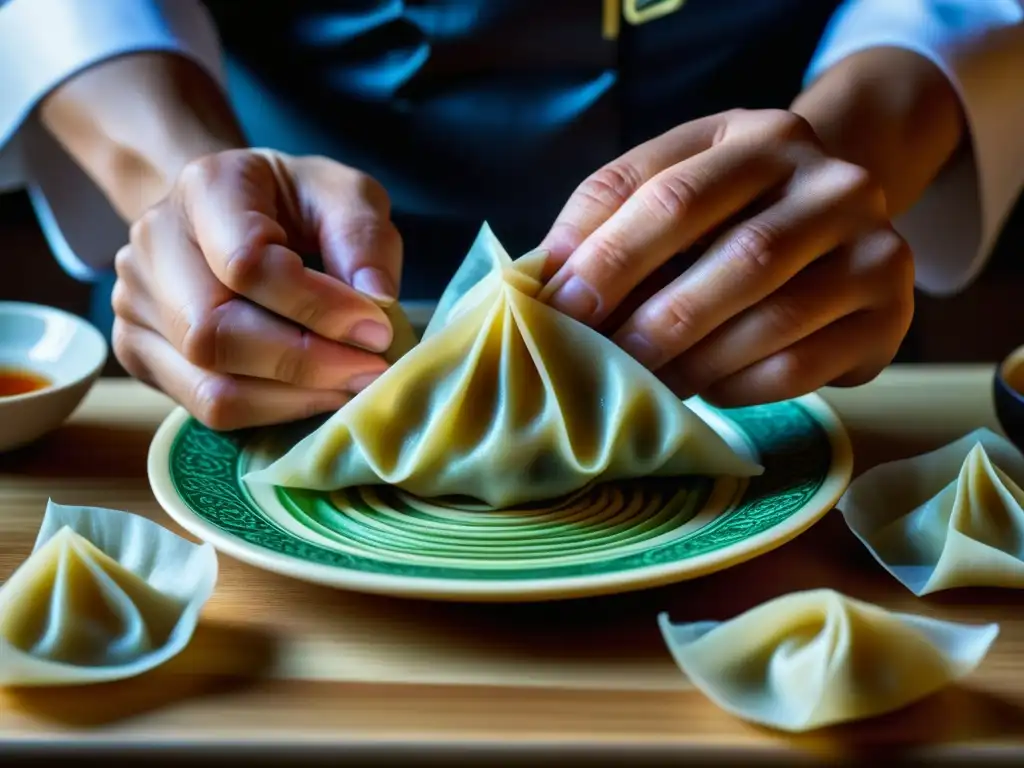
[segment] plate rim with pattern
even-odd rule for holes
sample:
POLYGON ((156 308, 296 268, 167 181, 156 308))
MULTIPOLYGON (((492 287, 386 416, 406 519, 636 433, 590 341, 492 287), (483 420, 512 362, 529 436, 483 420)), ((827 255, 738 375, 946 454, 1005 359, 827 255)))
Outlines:
POLYGON ((317 563, 252 544, 220 528, 198 515, 179 495, 171 474, 171 451, 180 432, 194 419, 180 406, 165 418, 153 437, 147 459, 148 476, 155 498, 167 514, 190 534, 213 545, 221 553, 266 571, 323 586, 394 597, 465 602, 532 602, 581 598, 642 590, 698 578, 746 562, 791 541, 812 526, 834 507, 850 482, 853 472, 853 453, 849 435, 832 406, 816 392, 786 402, 800 404, 824 431, 831 449, 831 459, 821 484, 807 503, 776 526, 726 548, 686 559, 605 574, 537 579, 486 580, 435 578, 377 573, 317 563))

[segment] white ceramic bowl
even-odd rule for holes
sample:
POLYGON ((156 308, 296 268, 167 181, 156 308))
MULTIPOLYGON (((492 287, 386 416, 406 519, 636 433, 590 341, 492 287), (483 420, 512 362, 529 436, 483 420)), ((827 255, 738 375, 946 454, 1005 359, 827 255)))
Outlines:
POLYGON ((11 369, 38 375, 49 382, 49 386, 22 394, 0 397, 0 452, 30 443, 62 424, 80 403, 99 375, 107 359, 108 345, 100 332, 85 320, 64 311, 40 305, 16 302, 0 302, 0 379, 11 369))

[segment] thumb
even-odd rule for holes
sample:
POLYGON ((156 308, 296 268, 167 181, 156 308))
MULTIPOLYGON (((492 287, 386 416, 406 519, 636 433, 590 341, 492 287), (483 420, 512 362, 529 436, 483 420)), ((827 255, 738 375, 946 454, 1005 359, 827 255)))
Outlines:
POLYGON ((310 157, 293 159, 292 176, 295 181, 300 220, 314 234, 322 255, 325 271, 385 306, 395 301, 399 294, 403 249, 401 237, 390 218, 390 200, 382 185, 371 177, 357 170, 324 158, 310 157))

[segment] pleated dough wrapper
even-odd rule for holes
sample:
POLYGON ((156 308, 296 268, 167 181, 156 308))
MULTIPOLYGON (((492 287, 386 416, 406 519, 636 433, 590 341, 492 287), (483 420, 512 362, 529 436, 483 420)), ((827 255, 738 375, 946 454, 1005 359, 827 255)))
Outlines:
POLYGON ((701 622, 673 625, 666 614, 659 615, 659 626, 673 657, 692 683, 719 707, 745 720, 785 731, 800 732, 895 711, 929 695, 976 670, 1000 632, 997 624, 971 626, 894 612, 823 589, 789 594, 761 605, 726 622, 701 622))
POLYGON ((50 501, 32 554, 0 589, 0 686, 74 685, 103 682, 136 676, 160 665, 182 651, 192 637, 201 609, 213 592, 217 578, 217 557, 211 544, 195 545, 145 518, 114 510, 56 505, 50 501))
POLYGON ((383 375, 272 465, 247 475, 246 481, 325 491, 360 485, 389 484, 421 497, 470 496, 497 508, 558 497, 595 482, 654 476, 748 476, 761 473, 760 467, 736 454, 721 437, 647 370, 604 336, 553 309, 538 299, 546 252, 533 252, 513 262, 486 225, 444 294, 422 340, 383 375))
POLYGON ((871 468, 851 484, 839 504, 847 524, 883 567, 918 596, 952 588, 967 587, 1024 587, 1024 493, 1020 485, 1024 480, 1024 456, 1008 441, 987 429, 979 429, 933 452, 871 468))

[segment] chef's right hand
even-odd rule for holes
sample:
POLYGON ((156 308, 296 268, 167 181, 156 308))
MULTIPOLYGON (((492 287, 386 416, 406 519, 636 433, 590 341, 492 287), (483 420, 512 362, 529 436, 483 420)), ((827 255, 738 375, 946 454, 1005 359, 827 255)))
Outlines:
POLYGON ((403 242, 390 219, 388 195, 376 181, 353 169, 320 157, 292 157, 264 150, 231 150, 202 158, 187 166, 167 196, 132 225, 129 243, 116 254, 114 354, 129 373, 169 395, 210 428, 225 430, 283 422, 335 410, 388 368, 381 354, 391 345, 392 329, 380 306, 396 300, 400 278, 403 242), (306 268, 299 253, 321 253, 325 273, 306 268))

